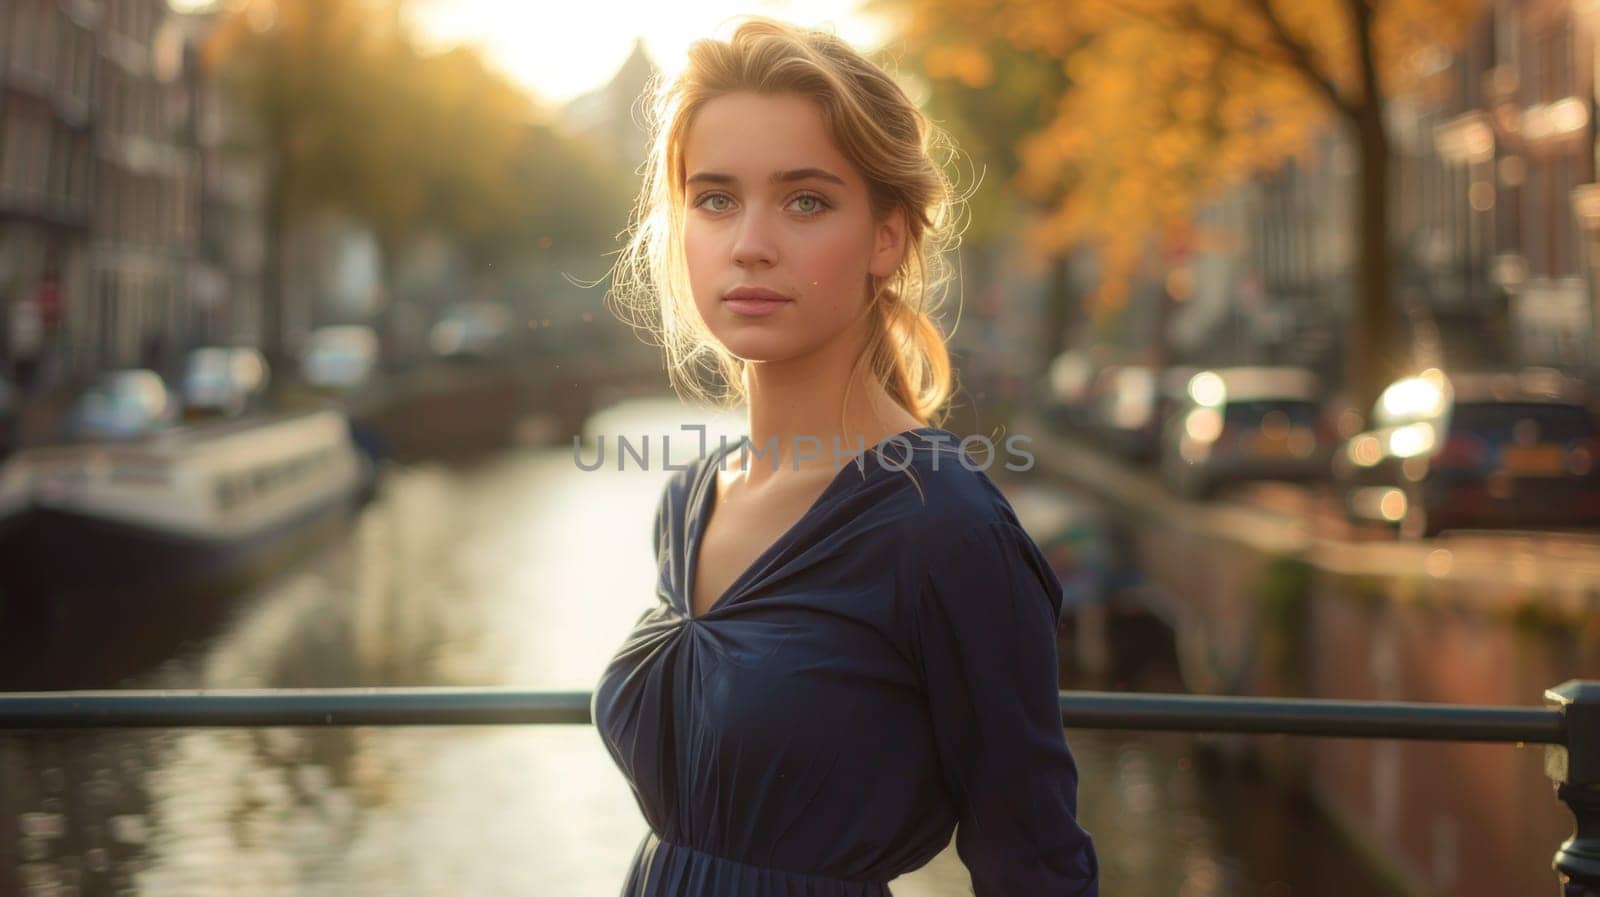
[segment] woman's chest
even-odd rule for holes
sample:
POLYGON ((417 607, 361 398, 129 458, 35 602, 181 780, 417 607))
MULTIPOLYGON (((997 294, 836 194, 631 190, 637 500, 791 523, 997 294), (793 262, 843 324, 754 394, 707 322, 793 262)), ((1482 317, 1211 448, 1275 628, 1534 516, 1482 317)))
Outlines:
POLYGON ((793 724, 844 723, 849 720, 840 716, 847 706, 857 709, 869 695, 872 702, 897 702, 912 699, 917 691, 916 672, 884 634, 859 619, 790 609, 775 608, 772 615, 753 615, 697 623, 690 635, 688 663, 695 673, 679 697, 679 706, 716 730, 748 738, 787 730, 793 724))
POLYGON ((805 594, 788 591, 733 605, 704 620, 686 621, 666 606, 643 625, 661 638, 646 638, 616 658, 601 679, 594 708, 597 728, 655 825, 664 830, 698 824, 748 830, 745 821, 785 806, 824 828, 857 817, 863 799, 885 808, 910 806, 933 792, 928 776, 936 766, 927 696, 911 663, 867 621, 811 604, 805 594))
POLYGON ((708 524, 700 536, 693 561, 696 565, 691 576, 693 617, 702 617, 769 548, 782 537, 795 520, 778 517, 769 508, 759 512, 730 507, 721 510, 708 524))
POLYGON ((742 757, 763 768, 808 762, 816 756, 865 755, 902 736, 918 742, 925 730, 927 709, 919 675, 880 622, 851 612, 841 596, 790 592, 771 593, 733 606, 705 620, 684 621, 669 633, 657 628, 658 641, 649 649, 618 655, 602 680, 597 720, 626 767, 649 779, 651 769, 694 768, 705 756, 742 757), (674 743, 674 757, 655 753, 664 743, 674 743), (631 749, 643 746, 643 755, 628 756, 631 749))
POLYGON ((779 547, 779 542, 809 514, 828 483, 814 476, 756 496, 735 495, 713 475, 713 482, 706 487, 719 492, 710 499, 710 511, 690 558, 693 568, 690 575, 692 616, 701 617, 768 552, 779 547))
POLYGON ((631 704, 638 716, 613 719, 616 728, 605 736, 619 747, 621 763, 646 777, 673 772, 681 784, 693 789, 703 773, 736 780, 767 780, 776 773, 827 769, 852 781, 860 778, 852 773, 885 757, 920 758, 931 743, 926 700, 916 672, 885 637, 856 622, 774 606, 769 610, 686 623, 674 644, 651 659, 663 675, 628 675, 619 669, 610 674, 633 683, 659 682, 660 690, 631 704), (662 731, 670 733, 670 751, 659 751, 662 731))

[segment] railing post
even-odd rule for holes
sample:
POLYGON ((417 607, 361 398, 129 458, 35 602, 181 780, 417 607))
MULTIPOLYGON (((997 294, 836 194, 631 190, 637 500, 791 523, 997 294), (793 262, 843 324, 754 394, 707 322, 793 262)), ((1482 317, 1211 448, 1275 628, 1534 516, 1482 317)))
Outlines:
POLYGON ((1557 796, 1565 802, 1575 817, 1575 834, 1561 845, 1553 861, 1562 889, 1562 897, 1600 897, 1600 681, 1571 680, 1545 692, 1546 701, 1557 706, 1564 718, 1565 743, 1547 746, 1546 770, 1555 784, 1557 796))

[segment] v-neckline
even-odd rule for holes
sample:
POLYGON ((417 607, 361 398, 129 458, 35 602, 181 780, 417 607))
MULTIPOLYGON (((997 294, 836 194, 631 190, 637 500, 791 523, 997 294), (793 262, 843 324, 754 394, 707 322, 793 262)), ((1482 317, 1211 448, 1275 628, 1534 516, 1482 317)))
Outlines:
MULTIPOLYGON (((801 515, 780 535, 753 559, 706 608, 705 613, 696 615, 694 608, 694 591, 697 583, 701 544, 710 516, 715 510, 717 487, 716 479, 722 463, 729 454, 749 442, 746 436, 731 447, 712 456, 701 473, 689 541, 684 590, 684 616, 689 621, 701 620, 716 611, 753 573, 764 565, 772 554, 788 541, 817 510, 844 479, 844 473, 857 466, 855 461, 846 462, 801 515)), ((930 425, 901 431, 886 438, 902 437, 938 428, 930 425)), ((865 479, 864 456, 861 476, 865 479)))

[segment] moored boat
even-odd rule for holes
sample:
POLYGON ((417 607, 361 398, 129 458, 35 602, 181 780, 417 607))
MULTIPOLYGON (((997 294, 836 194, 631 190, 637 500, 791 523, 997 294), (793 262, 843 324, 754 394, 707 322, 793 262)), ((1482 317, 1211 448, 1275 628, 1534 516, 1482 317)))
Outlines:
POLYGON ((21 452, 9 462, 12 490, 25 492, 19 518, 0 539, 0 588, 9 603, 37 601, 88 592, 125 596, 217 585, 220 580, 262 570, 303 551, 343 519, 366 492, 374 474, 370 462, 353 444, 348 419, 338 411, 325 410, 278 418, 238 420, 166 431, 137 442, 50 447, 21 452))

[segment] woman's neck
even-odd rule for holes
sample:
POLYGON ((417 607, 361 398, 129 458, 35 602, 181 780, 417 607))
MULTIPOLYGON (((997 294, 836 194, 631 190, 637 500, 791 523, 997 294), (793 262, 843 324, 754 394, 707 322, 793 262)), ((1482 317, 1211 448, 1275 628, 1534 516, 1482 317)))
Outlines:
POLYGON ((748 420, 752 451, 761 453, 748 461, 752 481, 762 481, 776 471, 824 467, 837 470, 854 454, 873 447, 884 437, 922 426, 922 422, 894 400, 865 364, 852 371, 861 344, 855 341, 838 340, 818 352, 780 362, 758 362, 747 365, 745 383, 749 399, 748 420))

